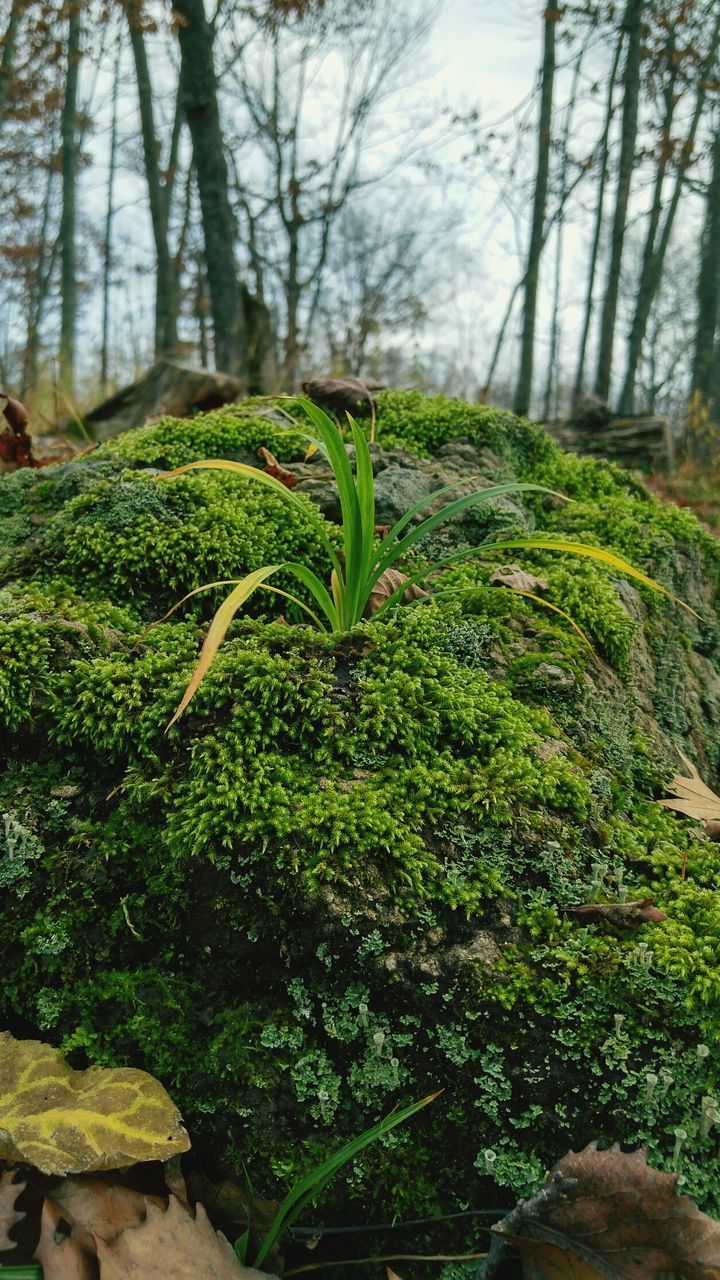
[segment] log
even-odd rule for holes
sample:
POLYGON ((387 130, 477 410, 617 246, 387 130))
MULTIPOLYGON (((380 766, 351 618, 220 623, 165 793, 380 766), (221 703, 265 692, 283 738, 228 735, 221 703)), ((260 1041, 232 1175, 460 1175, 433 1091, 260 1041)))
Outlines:
POLYGON ((672 468, 673 444, 669 420, 662 416, 639 416, 624 419, 612 418, 604 423, 546 423, 546 429, 563 448, 592 457, 608 459, 628 468, 652 472, 666 472, 672 468))
POLYGON ((224 373, 195 368, 168 360, 160 360, 139 380, 125 387, 83 416, 84 423, 95 440, 99 441, 166 416, 185 417, 195 413, 208 411, 236 401, 246 393, 246 386, 237 378, 224 373))

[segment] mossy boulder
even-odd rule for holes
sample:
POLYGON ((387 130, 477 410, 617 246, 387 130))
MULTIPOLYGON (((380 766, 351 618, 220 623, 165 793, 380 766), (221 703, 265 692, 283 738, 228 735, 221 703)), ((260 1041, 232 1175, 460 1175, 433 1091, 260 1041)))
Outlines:
MULTIPOLYGON (((491 535, 517 524, 600 544, 632 560, 693 606, 702 619, 590 562, 536 551, 523 562, 548 580, 547 598, 588 632, 594 653, 559 615, 489 581, 500 554, 471 559, 434 580, 433 589, 463 588, 363 625, 338 641, 296 623, 285 602, 266 596, 237 621, 186 716, 166 733, 222 588, 203 593, 147 634, 145 628, 192 588, 283 559, 302 559, 323 573, 318 509, 306 498, 306 516, 265 491, 210 472, 159 480, 158 469, 213 455, 252 459, 261 444, 296 468, 309 495, 325 483, 322 460, 302 464, 304 443, 266 401, 132 431, 75 463, 0 480, 0 876, 4 915, 2 1021, 13 1033, 53 1041, 77 1060, 144 1067, 162 1080, 180 1107, 207 1164, 243 1159, 258 1191, 278 1195, 294 1176, 398 1103, 444 1086, 444 1098, 347 1169, 328 1194, 323 1214, 410 1215, 497 1202, 496 1184, 526 1193, 559 1155, 594 1138, 646 1144, 653 1164, 669 1168, 681 1129, 684 1184, 710 1210, 720 1210, 717 1138, 700 1125, 703 1097, 717 1090, 720 1019, 720 908, 717 846, 656 803, 683 746, 713 783, 720 763, 718 644, 719 545, 687 512, 659 504, 627 473, 562 453, 538 427, 490 409, 388 391, 380 396, 377 473, 403 472, 535 481, 572 497, 570 504, 531 493, 492 520, 491 535), (652 896, 668 920, 634 929, 578 920, 568 906, 652 896)), ((415 558, 482 541, 489 527, 480 520, 443 530, 415 558)))

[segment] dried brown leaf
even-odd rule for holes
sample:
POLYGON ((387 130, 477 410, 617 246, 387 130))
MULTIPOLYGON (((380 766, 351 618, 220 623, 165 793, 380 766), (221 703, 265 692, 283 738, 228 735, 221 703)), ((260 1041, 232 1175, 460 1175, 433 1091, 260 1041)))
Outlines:
POLYGON ((99 1239, 97 1244, 102 1280, 146 1280, 151 1276, 156 1280, 197 1280, 201 1276, 210 1280, 258 1280, 262 1273, 241 1265, 228 1241, 213 1229, 202 1206, 198 1204, 194 1219, 172 1195, 166 1211, 148 1201, 146 1219, 140 1226, 126 1230, 112 1244, 99 1239))
POLYGON ((675 775, 667 788, 673 797, 658 801, 662 805, 706 824, 720 821, 720 797, 715 793, 702 781, 696 768, 685 754, 679 750, 679 754, 688 772, 688 776, 675 775))
POLYGON ((17 1199, 26 1186, 24 1182, 18 1183, 14 1181, 14 1171, 5 1171, 0 1176, 0 1252, 9 1251, 15 1247, 15 1242, 10 1239, 9 1232, 25 1215, 15 1209, 17 1199))
MULTIPOLYGON (((398 570, 390 568, 383 572, 371 592, 364 612, 366 617, 372 617, 389 598, 408 580, 407 576, 398 570)), ((403 603, 410 603, 416 600, 426 597, 428 593, 421 589, 417 584, 412 584, 403 594, 401 598, 403 603)))
POLYGON ((534 593, 548 589, 548 581, 537 576, 515 564, 500 567, 490 576, 490 584, 505 587, 523 592, 534 593))
POLYGON ((298 478, 287 468, 279 462, 267 447, 261 446, 257 451, 258 455, 265 464, 264 470, 287 487, 291 489, 295 488, 298 482, 298 478))
POLYGON ((644 1152, 623 1153, 617 1145, 601 1152, 593 1142, 580 1153, 569 1152, 552 1171, 539 1195, 521 1205, 492 1230, 501 1238, 516 1245, 523 1257, 533 1261, 548 1280, 664 1280, 668 1273, 690 1280, 720 1280, 720 1223, 701 1213, 690 1198, 677 1196, 677 1174, 662 1173, 647 1166, 644 1152))
POLYGON ((53 1189, 49 1197, 59 1208, 66 1220, 92 1237, 111 1243, 126 1230, 141 1225, 145 1220, 148 1202, 163 1208, 165 1202, 157 1197, 149 1196, 120 1184, 114 1184, 90 1175, 64 1178, 60 1184, 53 1189))
POLYGON ((95 1253, 90 1238, 79 1228, 66 1225, 62 1211, 53 1201, 46 1199, 43 1206, 40 1237, 34 1256, 42 1265, 44 1280, 94 1280, 96 1273, 95 1253))
POLYGON ((313 380, 302 383, 302 390, 305 395, 320 407, 342 414, 348 412, 355 417, 370 416, 374 409, 374 392, 383 388, 384 384, 370 379, 362 379, 348 376, 344 378, 329 378, 313 380))
POLYGON ((36 1041, 18 1041, 6 1033, 0 1035, 0 1159, 15 1163, 30 1163, 45 1174, 60 1175, 121 1168, 146 1160, 166 1160, 190 1146, 180 1114, 159 1082, 145 1072, 133 1069, 91 1069, 75 1072, 54 1048, 36 1041))
POLYGON ((641 900, 621 903, 591 903, 563 908, 566 913, 575 915, 585 922, 607 921, 617 927, 636 927, 649 923, 657 924, 667 920, 667 916, 653 904, 652 897, 641 900))

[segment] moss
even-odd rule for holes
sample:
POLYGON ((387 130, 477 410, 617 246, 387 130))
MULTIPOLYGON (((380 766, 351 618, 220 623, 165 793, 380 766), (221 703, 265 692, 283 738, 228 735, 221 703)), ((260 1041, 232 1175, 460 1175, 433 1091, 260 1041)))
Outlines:
POLYGON ((708 622, 682 629, 665 604, 652 612, 638 596, 632 616, 606 570, 535 552, 527 565, 549 579, 547 597, 574 616, 613 671, 601 666, 562 618, 488 581, 494 563, 469 562, 434 581, 435 588, 473 588, 365 624, 340 640, 266 618, 239 618, 184 719, 164 732, 197 656, 209 602, 161 624, 136 643, 144 625, 196 584, 293 556, 321 567, 316 514, 294 516, 271 496, 206 472, 163 482, 145 471, 209 452, 236 453, 272 439, 250 406, 131 433, 99 451, 98 472, 67 471, 0 488, 0 512, 9 521, 41 516, 4 569, 0 622, 0 879, 13 923, 6 933, 2 1010, 8 1027, 61 1044, 76 1060, 141 1065, 163 1078, 188 1119, 200 1158, 244 1160, 260 1193, 272 1194, 395 1104, 446 1084, 445 1095, 384 1147, 369 1151, 329 1190, 323 1217, 419 1215, 492 1199, 486 1157, 509 1198, 535 1188, 546 1164, 592 1138, 646 1143, 655 1164, 670 1167, 676 1126, 687 1129, 686 1185, 708 1208, 720 1208, 720 1168, 698 1124, 702 1097, 718 1088, 716 1057, 698 1051, 718 1040, 720 952, 714 845, 654 801, 672 763, 637 662, 640 646, 659 645, 680 678, 712 649, 716 548, 685 516, 667 515, 615 470, 567 459, 538 429, 481 407, 383 392, 380 427, 428 451, 461 430, 499 455, 505 467, 578 492, 576 506, 532 513, 546 528, 600 539, 676 579, 687 573, 708 622), (567 906, 653 894, 669 920, 635 932, 577 923, 567 906), (568 679, 562 698, 548 679, 549 666, 568 679))
POLYGON ((106 442, 98 449, 95 456, 101 460, 114 460, 128 465, 172 469, 196 460, 218 457, 243 460, 257 465, 256 451, 261 446, 267 446, 282 462, 301 458, 307 450, 307 442, 298 434, 288 429, 288 410, 280 403, 280 412, 276 411, 273 402, 259 401, 223 408, 187 419, 167 417, 155 424, 125 433, 106 442))

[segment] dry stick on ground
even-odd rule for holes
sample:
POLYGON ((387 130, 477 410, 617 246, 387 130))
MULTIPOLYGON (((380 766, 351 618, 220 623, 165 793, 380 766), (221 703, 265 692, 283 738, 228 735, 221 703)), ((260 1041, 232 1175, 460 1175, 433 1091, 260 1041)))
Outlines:
POLYGON ((371 1256, 363 1258, 336 1260, 320 1263, 309 1264, 284 1272, 285 1278, 317 1270, 352 1265, 364 1265, 370 1263, 384 1263, 398 1261, 427 1261, 460 1262, 483 1259, 489 1256, 486 1252, 458 1255, 419 1255, 415 1254, 371 1256))

